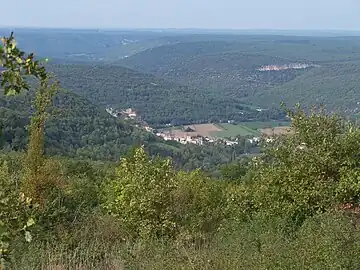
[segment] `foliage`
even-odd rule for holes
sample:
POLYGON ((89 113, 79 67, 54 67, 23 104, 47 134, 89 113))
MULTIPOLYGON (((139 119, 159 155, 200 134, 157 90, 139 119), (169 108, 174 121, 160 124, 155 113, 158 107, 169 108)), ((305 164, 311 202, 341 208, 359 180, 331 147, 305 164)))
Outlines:
POLYGON ((41 81, 45 81, 47 74, 44 67, 40 65, 39 61, 34 60, 34 54, 25 55, 25 53, 16 47, 16 41, 13 36, 12 32, 9 38, 3 37, 1 40, 3 44, 0 47, 0 67, 5 69, 1 71, 1 87, 3 88, 6 95, 10 95, 19 94, 23 89, 29 90, 29 86, 28 82, 24 79, 23 75, 31 75, 37 78, 41 81))
MULTIPOLYGON (((16 252, 11 255, 11 265, 16 269, 45 267, 84 267, 91 269, 98 267, 128 267, 168 269, 172 264, 172 268, 221 269, 232 269, 240 265, 245 269, 310 269, 314 267, 330 269, 353 269, 359 263, 357 259, 359 231, 357 226, 358 214, 350 216, 343 212, 333 213, 334 206, 357 201, 358 193, 356 175, 358 166, 355 151, 358 147, 357 129, 335 116, 330 116, 321 111, 306 115, 301 109, 292 116, 295 133, 266 146, 266 154, 245 166, 235 163, 225 169, 222 181, 211 180, 198 171, 188 173, 176 171, 168 160, 150 158, 142 148, 135 148, 116 168, 99 163, 63 159, 57 166, 51 160, 43 171, 47 171, 46 178, 61 177, 66 183, 58 192, 47 195, 46 207, 36 217, 36 238, 28 249, 15 241, 16 252), (293 150, 306 139, 309 154, 303 149, 302 156, 293 150), (292 191, 293 201, 282 195, 288 190, 292 191), (339 169, 340 173, 330 173, 332 168, 339 169), (335 182, 330 191, 326 184, 335 182), (273 189, 277 179, 279 189, 273 189), (290 166, 298 173, 291 173, 290 166), (350 174, 343 174, 342 168, 350 174), (317 209, 325 213, 319 215, 317 209), (297 222, 303 216, 302 223, 297 222), (107 211, 100 211, 103 206, 107 211)), ((12 164, 11 175, 16 176, 16 162, 9 156, 3 156, 12 164)))
MULTIPOLYGON (((22 195, 20 203, 29 205, 33 199, 36 203, 41 202, 39 195, 39 190, 43 190, 49 187, 39 180, 39 173, 43 164, 43 160, 45 123, 47 116, 46 111, 51 104, 53 96, 57 88, 56 82, 51 84, 50 80, 51 78, 39 61, 35 60, 33 53, 26 56, 24 52, 17 48, 12 32, 9 38, 2 38, 3 46, 0 47, 0 63, 3 70, 1 74, 1 86, 4 90, 4 95, 15 94, 20 94, 21 90, 29 90, 29 86, 28 82, 24 76, 32 76, 38 79, 39 83, 39 87, 34 104, 35 110, 35 115, 31 118, 30 129, 30 136, 28 153, 24 168, 25 176, 20 183, 22 187, 22 195)), ((1 208, 5 208, 4 218, 5 222, 1 220, 1 224, 5 231, 1 233, 1 257, 2 263, 6 258, 2 255, 8 251, 8 246, 11 246, 15 234, 18 230, 16 224, 10 224, 9 220, 22 221, 26 217, 26 213, 13 212, 9 207, 19 208, 13 200, 13 194, 9 194, 9 190, 4 191, 2 200, 3 204, 1 208), (11 214, 16 214, 16 216, 11 216, 11 214), (9 229, 14 231, 8 231, 9 229)), ((29 218, 22 229, 25 233, 26 241, 30 242, 33 238, 27 229, 36 223, 33 218, 29 218)), ((4 187, 6 183, 2 183, 4 187)), ((8 169, 5 166, 4 170, 8 169)))
POLYGON ((162 239, 156 239, 146 243, 130 243, 124 239, 125 232, 115 221, 105 217, 91 218, 75 227, 72 234, 76 244, 74 248, 70 248, 67 242, 63 238, 55 242, 32 243, 31 249, 26 250, 14 260, 14 269, 56 268, 115 269, 231 269, 337 269, 356 269, 360 263, 358 254, 360 231, 354 227, 351 221, 340 214, 324 214, 312 218, 307 221, 296 235, 289 236, 282 231, 282 220, 257 218, 247 222, 229 224, 229 229, 215 235, 206 245, 196 246, 180 245, 176 243, 162 239))
POLYGON ((244 159, 240 161, 239 162, 227 164, 222 166, 221 169, 220 168, 222 178, 226 180, 232 180, 236 181, 240 180, 248 173, 249 167, 248 162, 249 164, 249 160, 246 160, 244 159))
POLYGON ((39 203, 42 203, 44 199, 44 195, 42 194, 46 189, 50 189, 50 186, 48 186, 51 181, 47 181, 52 178, 47 175, 41 180, 43 172, 44 160, 43 161, 44 150, 45 128, 45 123, 48 117, 47 109, 52 105, 52 99, 58 88, 58 86, 56 82, 52 84, 48 83, 50 79, 47 74, 43 81, 41 81, 37 91, 34 103, 35 111, 32 116, 30 122, 29 131, 30 135, 27 153, 26 166, 22 183, 22 188, 25 193, 39 203))
POLYGON ((143 148, 138 148, 130 158, 123 158, 118 168, 116 180, 110 182, 107 188, 106 201, 104 206, 113 216, 118 217, 134 236, 143 238, 160 237, 175 237, 182 233, 184 237, 194 237, 207 232, 214 232, 222 219, 222 193, 219 188, 197 172, 187 173, 176 173, 172 167, 169 160, 151 160, 145 153, 143 148))
POLYGON ((0 187, 1 185, 0 195, 0 266, 4 265, 9 256, 13 250, 13 239, 21 234, 24 235, 27 242, 31 241, 32 237, 28 229, 35 223, 34 218, 34 205, 31 198, 25 196, 25 194, 21 192, 18 183, 19 179, 10 174, 8 166, 6 162, 2 162, 0 169, 0 187))
POLYGON ((359 203, 360 182, 358 177, 359 163, 358 151, 360 140, 360 131, 358 127, 350 123, 345 123, 335 115, 327 115, 325 111, 314 111, 308 116, 303 110, 299 109, 294 113, 290 112, 294 133, 286 137, 280 138, 268 146, 264 156, 254 164, 255 176, 254 190, 258 209, 266 211, 271 214, 288 216, 300 221, 306 217, 323 212, 345 202, 359 203))
POLYGON ((105 207, 111 214, 118 217, 128 227, 130 231, 136 234, 140 234, 144 237, 153 234, 161 236, 170 234, 176 226, 170 218, 171 214, 168 209, 170 201, 170 193, 175 187, 175 177, 174 173, 171 169, 169 160, 162 161, 158 160, 152 161, 145 153, 141 148, 135 151, 134 156, 129 159, 123 158, 120 165, 117 169, 117 179, 109 184, 105 207))

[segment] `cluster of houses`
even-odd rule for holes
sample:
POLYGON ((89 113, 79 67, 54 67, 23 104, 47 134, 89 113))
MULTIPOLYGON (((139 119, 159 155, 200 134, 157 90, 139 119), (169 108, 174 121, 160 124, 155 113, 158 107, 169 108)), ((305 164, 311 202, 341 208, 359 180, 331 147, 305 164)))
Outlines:
POLYGON ((130 108, 127 109, 122 111, 121 112, 123 116, 124 114, 125 118, 135 119, 137 116, 137 115, 136 111, 130 108))
MULTIPOLYGON (((140 127, 140 126, 148 132, 154 133, 156 136, 163 138, 166 141, 174 141, 178 142, 182 144, 190 144, 203 145, 207 143, 222 143, 228 146, 233 146, 239 143, 237 140, 230 140, 218 138, 204 137, 200 135, 189 135, 187 132, 175 133, 168 131, 164 131, 155 133, 153 128, 152 128, 145 122, 141 120, 141 124, 136 126, 140 127)), ((114 109, 110 107, 107 107, 106 110, 109 114, 115 117, 118 117, 122 116, 126 119, 137 119, 137 115, 136 111, 130 108, 120 111, 114 109)), ((252 144, 257 144, 261 141, 259 137, 254 137, 247 140, 252 144)), ((271 138, 267 138, 266 141, 271 143, 272 139, 271 138)))
POLYGON ((187 144, 190 143, 199 145, 203 145, 206 139, 200 136, 188 136, 190 135, 182 136, 177 136, 169 133, 163 132, 159 132, 155 134, 157 135, 156 136, 163 138, 166 141, 176 141, 183 144, 187 144))
POLYGON ((106 110, 109 114, 115 117, 119 117, 121 115, 125 117, 125 119, 135 119, 137 118, 137 114, 136 111, 130 108, 129 108, 125 110, 121 111, 114 109, 111 107, 107 107, 106 110))
MULTIPOLYGON (((190 136, 188 135, 184 136, 180 136, 172 134, 168 132, 160 132, 156 133, 157 136, 162 138, 166 141, 176 141, 183 144, 190 144, 188 143, 199 145, 203 145, 206 143, 222 143, 228 146, 232 146, 237 145, 240 143, 236 140, 230 140, 218 138, 213 138, 198 136, 190 136)), ((260 137, 253 137, 246 140, 251 144, 255 145, 259 143, 260 143, 261 139, 260 137)), ((265 138, 266 143, 270 143, 274 141, 274 139, 270 137, 265 138)))
MULTIPOLYGON (((260 143, 261 139, 261 138, 258 137, 255 137, 247 139, 248 142, 252 144, 256 144, 260 143)), ((274 138, 270 137, 266 137, 265 140, 265 142, 270 143, 274 141, 274 138)))
POLYGON ((185 135, 179 135, 173 134, 169 132, 159 132, 155 135, 162 138, 166 141, 175 141, 184 144, 190 144, 203 145, 206 143, 223 143, 229 146, 237 145, 239 141, 232 141, 224 139, 216 138, 204 137, 199 135, 195 136, 185 135))

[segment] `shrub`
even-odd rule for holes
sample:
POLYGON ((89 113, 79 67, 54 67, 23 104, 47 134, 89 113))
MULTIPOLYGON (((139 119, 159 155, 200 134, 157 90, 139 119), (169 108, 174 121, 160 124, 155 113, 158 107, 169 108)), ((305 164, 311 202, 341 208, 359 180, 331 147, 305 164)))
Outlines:
POLYGON ((132 157, 122 159, 117 171, 117 178, 106 187, 104 207, 114 216, 118 217, 121 222, 136 236, 146 239, 153 237, 168 237, 173 238, 181 234, 183 239, 188 239, 215 231, 224 217, 225 202, 223 192, 219 185, 206 178, 198 171, 190 173, 181 172, 176 173, 169 160, 151 159, 147 156, 143 148, 138 148, 132 157))
POLYGON ((359 165, 360 160, 358 152, 360 145, 360 132, 359 128, 343 121, 336 116, 329 116, 322 111, 313 113, 308 116, 302 111, 292 114, 293 124, 293 134, 286 137, 280 137, 267 147, 265 154, 253 169, 255 174, 254 194, 257 208, 270 214, 287 216, 300 222, 309 216, 331 209, 338 204, 347 202, 358 203, 360 191, 359 165))

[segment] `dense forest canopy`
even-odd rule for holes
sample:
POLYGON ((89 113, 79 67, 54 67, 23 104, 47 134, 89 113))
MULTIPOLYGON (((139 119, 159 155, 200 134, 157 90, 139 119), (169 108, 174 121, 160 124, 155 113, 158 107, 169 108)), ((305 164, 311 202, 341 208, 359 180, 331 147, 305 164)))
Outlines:
MULTIPOLYGON (((51 115, 46 125, 45 134, 45 152, 50 155, 63 155, 79 159, 85 159, 109 161, 113 162, 117 161, 133 147, 143 145, 151 156, 173 157, 176 165, 188 170, 199 168, 212 171, 217 170, 217 166, 233 161, 234 150, 238 156, 244 155, 245 140, 235 147, 227 147, 221 144, 204 147, 193 145, 185 145, 175 142, 166 142, 147 131, 109 115, 106 111, 72 92, 61 90, 53 100, 53 107, 49 108, 51 115)), ((32 111, 31 101, 34 97, 34 93, 30 92, 14 97, 1 97, 0 121, 2 129, 0 140, 0 146, 7 151, 16 150, 16 151, 25 150, 28 139, 28 131, 26 127, 29 123, 29 118, 32 111)))
POLYGON ((280 119, 283 115, 280 110, 275 110, 260 113, 256 111, 256 107, 250 107, 240 102, 238 97, 235 99, 215 91, 203 91, 197 87, 171 82, 143 73, 114 65, 95 66, 87 64, 82 65, 53 65, 49 67, 58 77, 61 81, 62 86, 90 99, 91 101, 104 107, 111 106, 114 108, 124 109, 131 108, 135 109, 142 118, 150 124, 156 126, 170 123, 174 120, 179 123, 187 124, 190 123, 203 123, 214 121, 234 119, 238 121, 245 121, 249 119, 261 120, 276 119, 280 119))

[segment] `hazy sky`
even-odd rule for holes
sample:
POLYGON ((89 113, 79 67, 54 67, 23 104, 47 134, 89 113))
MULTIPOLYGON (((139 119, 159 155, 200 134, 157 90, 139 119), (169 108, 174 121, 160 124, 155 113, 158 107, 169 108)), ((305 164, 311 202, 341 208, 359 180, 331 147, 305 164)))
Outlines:
POLYGON ((242 29, 337 29, 360 30, 360 0, 55 0, 2 0, 1 7, 0 26, 52 27, 91 28, 215 28, 242 29))

